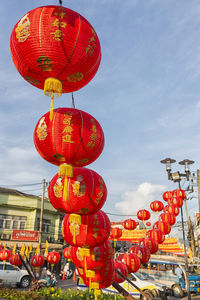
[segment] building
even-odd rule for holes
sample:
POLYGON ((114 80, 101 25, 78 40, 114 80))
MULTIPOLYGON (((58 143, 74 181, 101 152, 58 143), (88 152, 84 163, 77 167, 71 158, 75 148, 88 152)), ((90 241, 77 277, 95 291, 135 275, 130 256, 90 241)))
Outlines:
MULTIPOLYGON (((0 239, 1 243, 5 243, 7 247, 12 247, 15 241, 19 247, 23 244, 30 243, 35 247, 38 243, 39 232, 40 222, 41 202, 41 197, 23 193, 13 189, 0 188, 0 239)), ((44 247, 46 239, 49 243, 50 248, 56 249, 63 248, 63 238, 61 232, 61 223, 63 219, 64 215, 53 208, 53 207, 46 197, 44 200, 44 206, 42 228, 42 246, 44 247)))

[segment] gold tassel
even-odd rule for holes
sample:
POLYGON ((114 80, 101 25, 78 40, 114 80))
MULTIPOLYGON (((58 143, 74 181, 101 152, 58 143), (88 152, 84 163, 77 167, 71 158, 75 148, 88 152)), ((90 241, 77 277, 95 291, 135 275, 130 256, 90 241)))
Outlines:
POLYGON ((54 102, 54 97, 52 94, 51 99, 50 112, 50 120, 51 122, 53 118, 53 114, 54 102))
POLYGON ((80 225, 81 223, 81 215, 75 214, 70 214, 69 218, 69 222, 72 223, 76 223, 80 225))
POLYGON ((44 94, 48 96, 60 97, 62 94, 62 82, 59 80, 55 78, 51 77, 50 77, 46 79, 44 85, 44 94))
POLYGON ((63 197, 63 201, 67 201, 68 193, 68 179, 69 178, 65 177, 64 182, 64 186, 63 197))
POLYGON ((73 177, 73 169, 72 165, 68 164, 61 164, 59 167, 58 175, 62 177, 66 176, 69 177, 73 177))

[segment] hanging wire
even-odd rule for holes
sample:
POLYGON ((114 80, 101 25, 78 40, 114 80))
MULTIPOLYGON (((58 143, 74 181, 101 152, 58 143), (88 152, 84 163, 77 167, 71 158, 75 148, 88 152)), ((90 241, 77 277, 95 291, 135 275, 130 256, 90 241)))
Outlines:
POLYGON ((72 104, 73 108, 75 108, 75 104, 73 92, 72 93, 72 104))
POLYGON ((59 3, 61 7, 62 5, 62 0, 59 0, 59 3))

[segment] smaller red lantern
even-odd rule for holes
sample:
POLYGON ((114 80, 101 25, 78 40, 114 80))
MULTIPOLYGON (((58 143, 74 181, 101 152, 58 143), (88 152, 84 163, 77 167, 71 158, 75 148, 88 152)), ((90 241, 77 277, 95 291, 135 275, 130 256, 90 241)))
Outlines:
POLYGON ((131 247, 128 251, 130 253, 136 254, 140 260, 141 263, 143 264, 147 263, 150 258, 150 250, 145 246, 139 245, 135 245, 131 247))
POLYGON ((164 201, 168 201, 173 195, 171 191, 167 191, 165 192, 164 192, 162 196, 164 201))
POLYGON ((117 259, 117 260, 121 261, 126 265, 128 269, 128 273, 137 272, 138 268, 139 270, 140 264, 140 260, 138 256, 136 255, 138 254, 130 253, 125 253, 120 255, 119 255, 117 259))
POLYGON ((151 222, 146 222, 146 226, 149 227, 151 226, 151 222))
POLYGON ((150 212, 144 209, 140 210, 137 212, 137 218, 142 221, 144 222, 145 221, 149 219, 151 215, 150 212))
POLYGON ((148 237, 140 239, 139 244, 143 246, 145 246, 150 250, 150 254, 153 254, 157 252, 158 250, 158 242, 153 238, 151 237, 148 237))
POLYGON ((163 210, 164 205, 163 204, 161 201, 156 201, 158 200, 151 202, 150 206, 151 210, 156 212, 157 213, 162 210, 163 210))
POLYGON ((182 207, 183 203, 183 199, 179 197, 175 196, 173 196, 170 200, 169 198, 168 204, 174 204, 175 206, 182 207))
POLYGON ((22 264, 22 262, 18 254, 14 254, 10 256, 9 261, 12 265, 18 266, 22 264))
POLYGON ((52 251, 53 252, 49 252, 46 258, 47 262, 51 264, 55 264, 59 262, 60 260, 60 254, 58 252, 52 251))
POLYGON ((136 227, 136 222, 135 221, 131 219, 128 219, 123 222, 123 227, 127 230, 134 230, 136 227))
POLYGON ((176 216, 178 216, 179 212, 180 212, 179 207, 173 204, 168 204, 170 205, 166 205, 163 210, 164 212, 168 212, 174 214, 176 216))
POLYGON ((172 192, 173 194, 173 196, 181 198, 184 200, 186 197, 186 195, 185 190, 179 189, 177 189, 172 192))
POLYGON ((33 267, 39 267, 43 266, 43 265, 45 261, 44 256, 43 256, 39 254, 32 256, 30 263, 33 267))
MULTIPOLYGON (((125 263, 121 262, 123 261, 116 260, 115 259, 114 264, 115 269, 117 269, 119 271, 126 277, 128 276, 128 268, 125 263)), ((122 283, 124 280, 123 276, 122 278, 115 270, 115 274, 114 280, 119 283, 122 283)))
POLYGON ((170 224, 170 225, 174 225, 176 221, 176 218, 174 214, 167 212, 163 213, 159 216, 159 218, 160 220, 170 224))
POLYGON ((69 247, 67 247, 63 250, 63 254, 64 258, 68 259, 69 261, 71 258, 71 249, 72 249, 70 245, 69 247))
POLYGON ((165 239, 165 236, 163 232, 157 228, 154 228, 154 229, 147 231, 146 236, 148 236, 154 238, 158 243, 159 244, 163 243, 165 239))
POLYGON ((4 249, 0 251, 0 260, 7 261, 5 260, 9 260, 9 259, 12 254, 11 250, 5 249, 4 249))
POLYGON ((163 221, 158 221, 154 223, 153 228, 157 228, 163 232, 165 234, 169 234, 171 230, 171 228, 170 224, 163 221))

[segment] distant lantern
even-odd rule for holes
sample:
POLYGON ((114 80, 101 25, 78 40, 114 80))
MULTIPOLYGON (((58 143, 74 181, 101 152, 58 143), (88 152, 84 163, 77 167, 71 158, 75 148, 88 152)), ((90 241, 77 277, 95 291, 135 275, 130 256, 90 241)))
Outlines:
POLYGON ((85 214, 91 214, 96 212, 101 209, 104 204, 106 200, 107 194, 107 189, 105 183, 103 179, 99 174, 94 171, 90 169, 79 167, 78 169, 76 166, 73 170, 73 176, 66 179, 64 176, 57 174, 54 176, 49 185, 48 192, 49 199, 51 203, 55 209, 61 212, 68 213, 74 213, 82 215, 85 214))
POLYGON ((148 262, 150 258, 150 251, 148 247, 140 245, 135 245, 130 248, 129 248, 128 252, 131 253, 136 254, 140 260, 141 263, 144 264, 148 262))
POLYGON ((173 204, 169 204, 165 206, 163 210, 164 212, 168 212, 174 214, 176 216, 178 216, 179 212, 180 212, 179 207, 173 204))
POLYGON ((157 213, 163 210, 164 205, 163 204, 161 201, 156 200, 156 201, 151 202, 150 206, 151 210, 156 212, 157 213))
POLYGON ((162 196, 164 201, 168 201, 173 195, 174 194, 170 191, 165 191, 167 192, 164 192, 162 196))
POLYGON ((179 207, 179 208, 183 206, 183 198, 177 197, 178 196, 173 196, 168 202, 168 204, 173 204, 179 207))
POLYGON ((148 248, 149 248, 151 254, 153 254, 157 252, 158 250, 158 242, 152 237, 146 237, 144 238, 143 238, 139 240, 139 244, 147 247, 148 248))
POLYGON ((144 209, 140 210, 137 212, 137 218, 142 221, 144 222, 145 221, 149 219, 151 215, 149 211, 144 209))
POLYGON ((122 225, 123 225, 123 227, 127 230, 132 230, 136 228, 136 222, 135 221, 131 219, 128 219, 124 221, 122 225))
POLYGON ((128 269, 128 273, 137 272, 140 266, 140 260, 137 254, 133 253, 128 252, 130 253, 124 253, 119 255, 117 259, 117 260, 121 261, 126 265, 128 269))
POLYGON ((73 177, 73 171, 72 166, 77 167, 82 167, 91 163, 97 159, 102 152, 104 145, 104 133, 98 121, 91 115, 83 111, 72 108, 55 108, 52 123, 49 119, 49 112, 42 116, 39 120, 35 128, 34 135, 34 143, 37 150, 41 157, 51 163, 60 166, 59 175, 65 177, 73 177))
POLYGON ((34 9, 25 14, 15 26, 12 32, 10 40, 10 46, 12 58, 16 68, 23 78, 31 84, 38 88, 43 89, 45 94, 51 97, 59 97, 63 93, 68 93, 78 90, 88 84, 97 72, 101 59, 101 52, 99 39, 94 29, 86 19, 76 12, 64 7, 51 5, 49 6, 42 6, 34 9))
POLYGON ((12 265, 19 266, 23 263, 22 262, 20 258, 19 254, 12 254, 9 259, 9 261, 12 265))
POLYGON ((43 266, 43 265, 45 261, 44 256, 43 256, 39 254, 37 255, 32 256, 30 263, 33 267, 39 267, 43 266))
POLYGON ((2 261, 6 260, 10 260, 9 259, 12 254, 11 250, 5 249, 4 249, 0 251, 0 260, 4 260, 2 261))
POLYGON ((171 224, 169 225, 174 225, 176 221, 176 218, 174 214, 167 212, 160 214, 159 219, 165 222, 171 224))
POLYGON ((116 242, 122 235, 122 229, 121 229, 117 227, 112 227, 111 230, 110 234, 110 238, 114 240, 114 247, 116 247, 116 242))
POLYGON ((158 222, 154 223, 153 228, 157 228, 163 232, 165 234, 169 234, 171 230, 171 227, 169 223, 162 221, 156 221, 158 222))
POLYGON ((51 264, 55 264, 59 262, 60 260, 60 255, 59 253, 55 251, 50 251, 52 252, 49 252, 46 258, 47 262, 51 264))
MULTIPOLYGON (((114 267, 126 277, 128 276, 128 268, 126 264, 121 261, 117 260, 115 260, 114 263, 114 267)), ((119 283, 122 283, 125 279, 121 276, 115 271, 115 276, 114 280, 119 283)))
POLYGON ((151 226, 151 222, 147 221, 149 222, 146 222, 146 226, 149 227, 151 226))
POLYGON ((65 248, 64 247, 63 254, 64 258, 68 259, 69 261, 71 258, 71 253, 72 247, 70 246, 65 248))
POLYGON ((163 232, 157 228, 153 228, 155 229, 152 229, 148 231, 147 230, 146 236, 148 236, 154 238, 158 243, 159 244, 163 243, 165 239, 165 236, 163 232))
POLYGON ((177 189, 172 192, 173 194, 173 196, 181 198, 184 200, 186 197, 186 195, 185 190, 181 189, 177 189))

